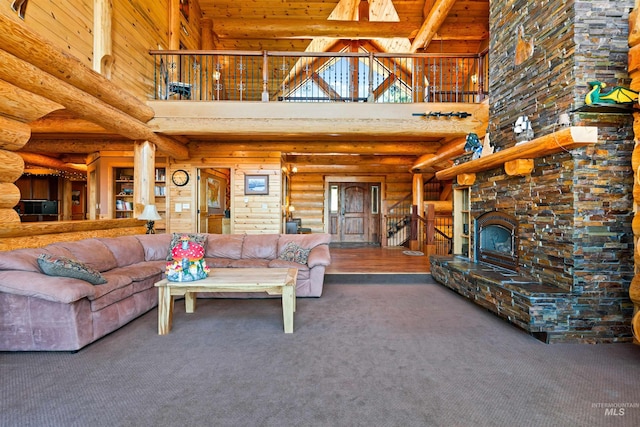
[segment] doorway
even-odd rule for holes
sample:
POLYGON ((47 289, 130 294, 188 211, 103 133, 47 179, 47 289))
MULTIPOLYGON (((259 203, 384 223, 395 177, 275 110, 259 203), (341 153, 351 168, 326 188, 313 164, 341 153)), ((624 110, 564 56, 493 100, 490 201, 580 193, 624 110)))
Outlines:
POLYGON ((380 196, 381 182, 329 182, 328 213, 329 232, 332 236, 332 243, 363 244, 380 244, 380 196))
POLYGON ((198 209, 198 221, 197 233, 229 234, 230 230, 230 178, 231 170, 223 168, 202 168, 198 170, 198 199, 197 203, 198 209))

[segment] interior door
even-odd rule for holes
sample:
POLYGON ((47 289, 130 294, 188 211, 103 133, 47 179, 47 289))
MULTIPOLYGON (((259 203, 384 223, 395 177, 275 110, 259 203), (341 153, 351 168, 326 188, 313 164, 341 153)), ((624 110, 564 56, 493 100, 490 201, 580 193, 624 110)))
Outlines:
POLYGON ((378 195, 379 184, 363 183, 330 183, 330 207, 329 212, 330 232, 332 236, 332 242, 349 243, 370 243, 375 244, 380 243, 379 236, 379 226, 378 199, 370 196, 375 193, 372 188, 376 187, 375 194, 378 195))
POLYGON ((206 186, 207 178, 209 174, 203 170, 199 169, 198 170, 198 230, 196 230, 200 233, 208 233, 208 211, 206 193, 206 186))

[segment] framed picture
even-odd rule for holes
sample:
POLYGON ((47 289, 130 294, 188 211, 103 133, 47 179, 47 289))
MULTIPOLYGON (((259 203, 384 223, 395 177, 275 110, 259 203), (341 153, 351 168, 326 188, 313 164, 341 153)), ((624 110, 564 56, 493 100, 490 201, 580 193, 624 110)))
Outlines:
POLYGON ((226 180, 218 177, 207 177, 206 182, 206 189, 207 209, 209 214, 223 214, 226 208, 225 204, 226 198, 226 180))
POLYGON ((269 175, 245 175, 245 195, 269 195, 269 175))

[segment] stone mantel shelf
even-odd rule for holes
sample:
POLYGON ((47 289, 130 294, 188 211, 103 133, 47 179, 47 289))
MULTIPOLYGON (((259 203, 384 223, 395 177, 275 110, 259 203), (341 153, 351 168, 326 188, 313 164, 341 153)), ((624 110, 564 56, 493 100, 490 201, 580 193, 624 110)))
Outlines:
POLYGON ((463 174, 471 174, 496 168, 513 161, 528 160, 532 167, 532 159, 596 143, 598 135, 597 127, 588 127, 569 127, 535 139, 497 152, 487 156, 447 168, 436 173, 436 179, 441 180, 448 180, 463 174))

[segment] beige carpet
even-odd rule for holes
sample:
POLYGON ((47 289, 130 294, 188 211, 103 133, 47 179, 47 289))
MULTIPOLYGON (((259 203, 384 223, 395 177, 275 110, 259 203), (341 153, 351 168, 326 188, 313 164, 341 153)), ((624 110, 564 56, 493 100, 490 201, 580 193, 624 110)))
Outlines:
POLYGON ((299 299, 294 334, 284 334, 279 300, 199 300, 196 314, 186 315, 182 301, 177 302, 173 330, 168 336, 158 336, 156 309, 77 353, 0 353, 0 426, 470 426, 637 426, 640 422, 640 408, 627 408, 623 416, 605 413, 604 404, 640 403, 640 347, 629 344, 598 345, 545 345, 447 289, 435 284, 376 285, 371 281, 366 285, 327 284, 324 296, 317 299, 299 299))

